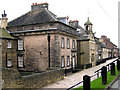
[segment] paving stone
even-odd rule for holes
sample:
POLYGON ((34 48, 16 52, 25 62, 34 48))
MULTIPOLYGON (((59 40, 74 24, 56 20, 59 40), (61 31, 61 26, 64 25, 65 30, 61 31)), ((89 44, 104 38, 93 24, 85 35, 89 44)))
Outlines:
MULTIPOLYGON (((83 76, 86 75, 87 75, 91 76, 95 74, 94 72, 99 69, 103 66, 104 66, 110 63, 116 59, 112 59, 110 60, 109 60, 104 63, 97 66, 93 66, 93 67, 88 69, 84 69, 84 70, 73 74, 68 76, 65 76, 64 80, 62 80, 58 82, 48 85, 42 88, 68 88, 74 85, 83 80, 83 76)), ((93 76, 95 77, 91 78, 91 81, 97 78, 97 76, 93 76)), ((82 85, 81 83, 80 85, 76 86, 78 87, 82 85)))

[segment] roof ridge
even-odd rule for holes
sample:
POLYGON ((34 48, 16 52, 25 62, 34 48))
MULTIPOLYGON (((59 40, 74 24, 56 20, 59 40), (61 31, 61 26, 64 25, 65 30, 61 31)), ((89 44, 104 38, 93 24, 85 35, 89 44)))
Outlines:
POLYGON ((50 13, 50 11, 45 9, 45 10, 55 21, 59 21, 50 13))

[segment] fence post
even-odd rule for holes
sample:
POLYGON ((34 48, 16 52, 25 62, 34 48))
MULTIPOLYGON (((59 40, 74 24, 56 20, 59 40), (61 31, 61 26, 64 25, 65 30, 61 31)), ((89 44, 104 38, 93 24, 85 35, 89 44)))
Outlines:
POLYGON ((99 70, 97 73, 97 78, 99 78, 99 70))
POLYGON ((103 85, 107 84, 107 69, 104 65, 102 68, 102 84, 105 84, 103 85))
POLYGON ((117 61, 117 70, 120 71, 120 62, 118 58, 117 61))
POLYGON ((115 63, 111 63, 111 75, 115 75, 115 63))
POLYGON ((90 90, 90 76, 86 75, 84 75, 83 78, 83 90, 90 90))

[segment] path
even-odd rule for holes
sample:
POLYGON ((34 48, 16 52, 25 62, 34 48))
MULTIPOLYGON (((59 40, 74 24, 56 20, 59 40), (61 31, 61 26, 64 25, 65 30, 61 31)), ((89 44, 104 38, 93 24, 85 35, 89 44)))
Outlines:
MULTIPOLYGON (((83 76, 86 75, 87 75, 91 76, 95 74, 94 72, 99 69, 103 66, 104 66, 111 62, 115 60, 116 59, 112 59, 110 60, 109 60, 104 63, 97 66, 95 66, 91 68, 82 70, 82 71, 75 73, 73 73, 73 74, 69 76, 65 76, 64 79, 64 80, 59 81, 55 83, 53 83, 42 88, 68 88, 74 85, 83 80, 83 76)), ((96 76, 91 79, 93 80, 97 78, 98 77, 96 76)), ((76 86, 78 87, 81 85, 76 86)))

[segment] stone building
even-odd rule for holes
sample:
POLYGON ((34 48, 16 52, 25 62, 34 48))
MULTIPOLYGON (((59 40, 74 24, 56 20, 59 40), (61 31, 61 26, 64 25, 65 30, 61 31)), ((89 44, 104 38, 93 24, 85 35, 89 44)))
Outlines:
MULTIPOLYGON (((48 7, 48 3, 44 3, 36 4, 38 3, 31 5, 31 11, 30 11, 14 20, 8 23, 8 27, 7 28, 13 36, 18 38, 18 43, 17 56, 18 62, 22 61, 21 62, 22 65, 18 67, 18 70, 33 71, 45 71, 49 69, 63 68, 68 70, 71 68, 75 68, 77 64, 77 53, 76 55, 77 48, 77 44, 76 40, 78 39, 78 35, 75 28, 70 26, 65 22, 60 21, 60 17, 58 20, 58 17, 50 11, 49 11, 48 7)), ((68 18, 63 18, 66 19, 68 18)))
POLYGON ((77 44, 78 46, 77 48, 78 64, 81 69, 81 66, 85 66, 83 67, 86 68, 90 66, 94 66, 96 63, 96 42, 95 44, 94 34, 92 30, 92 23, 89 21, 89 17, 87 21, 84 25, 85 26, 85 30, 83 34, 84 35, 81 35, 79 39, 77 40, 77 44))
POLYGON ((111 58, 111 49, 109 48, 101 42, 100 43, 99 38, 95 37, 96 45, 96 61, 104 59, 108 59, 111 58))
POLYGON ((6 29, 7 23, 7 13, 6 15, 4 10, 4 14, 2 14, 1 24, 0 33, 0 43, 1 57, 1 62, 2 60, 1 65, 3 68, 11 68, 16 69, 17 67, 17 51, 16 53, 17 47, 17 39, 11 35, 10 35, 6 29))
POLYGON ((108 36, 102 35, 100 39, 100 43, 101 42, 109 48, 111 49, 111 57, 113 58, 114 57, 118 57, 118 52, 119 54, 117 46, 111 42, 109 38, 106 37, 108 36))

